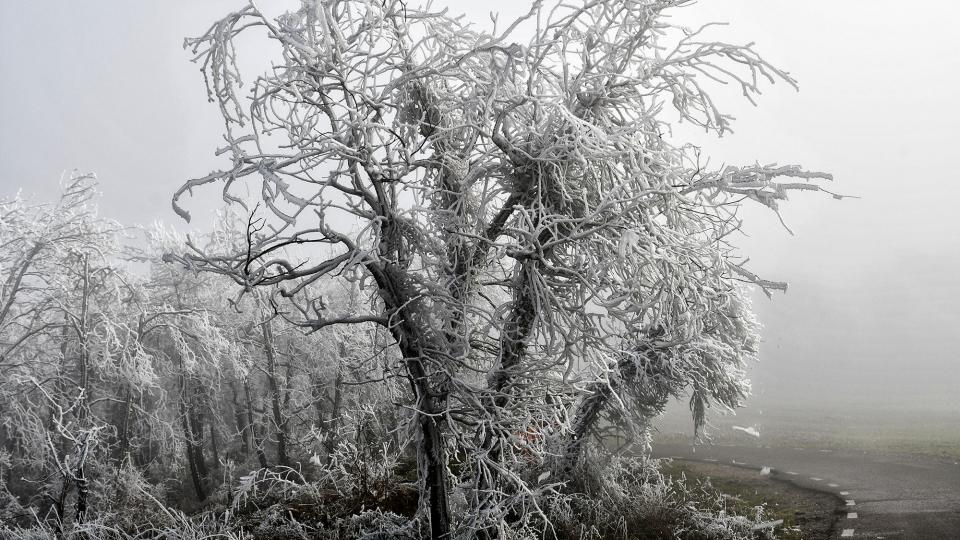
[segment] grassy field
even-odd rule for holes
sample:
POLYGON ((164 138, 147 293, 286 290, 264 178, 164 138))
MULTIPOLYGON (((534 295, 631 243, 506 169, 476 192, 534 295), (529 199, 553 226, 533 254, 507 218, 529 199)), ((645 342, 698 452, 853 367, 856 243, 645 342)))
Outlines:
MULTIPOLYGON (((853 405, 830 407, 812 405, 804 407, 749 407, 738 411, 736 415, 713 414, 710 418, 710 427, 707 431, 713 442, 746 445, 863 450, 885 453, 899 453, 931 456, 950 461, 960 461, 960 411, 936 411, 892 409, 886 410, 853 405), (754 437, 733 429, 733 426, 754 427, 761 436, 754 437)), ((677 407, 668 411, 656 424, 658 442, 689 442, 693 436, 689 413, 677 407)))
POLYGON ((675 460, 663 467, 664 474, 676 478, 684 477, 687 483, 708 481, 714 488, 723 493, 730 512, 742 515, 754 515, 756 507, 763 507, 766 521, 784 520, 782 524, 776 527, 777 536, 784 540, 824 540, 829 538, 841 501, 830 494, 800 488, 786 482, 760 475, 758 471, 725 465, 675 460))

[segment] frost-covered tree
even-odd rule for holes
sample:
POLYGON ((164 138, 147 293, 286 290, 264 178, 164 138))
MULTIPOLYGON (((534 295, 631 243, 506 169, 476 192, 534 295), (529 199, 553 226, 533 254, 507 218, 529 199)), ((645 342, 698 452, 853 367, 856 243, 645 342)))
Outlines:
POLYGON ((775 210, 790 190, 819 190, 829 175, 780 165, 710 168, 697 148, 672 141, 670 122, 688 122, 721 135, 730 130, 730 120, 707 93, 713 83, 733 84, 752 102, 763 83, 796 84, 790 76, 759 57, 751 47, 706 40, 703 30, 674 27, 663 14, 687 1, 618 0, 575 4, 536 1, 522 18, 482 30, 450 15, 400 1, 306 0, 300 9, 271 20, 252 4, 215 22, 204 35, 186 42, 202 66, 209 96, 223 114, 229 167, 186 182, 174 197, 174 210, 189 220, 181 198, 196 188, 218 183, 226 201, 242 205, 249 216, 242 245, 217 250, 194 242, 177 260, 189 267, 230 276, 245 296, 263 288, 277 292, 273 305, 278 314, 314 331, 332 327, 380 328, 389 334, 409 388, 423 512, 434 538, 471 534, 489 537, 502 533, 506 522, 538 514, 539 493, 574 488, 586 438, 600 427, 621 426, 636 436, 671 396, 688 395, 697 427, 711 403, 736 408, 749 391, 743 364, 756 355, 757 331, 744 285, 752 283, 766 290, 784 287, 750 273, 732 243, 741 224, 735 210, 748 199, 775 210), (241 74, 238 60, 241 37, 260 32, 279 47, 264 73, 241 74), (310 287, 326 279, 356 284, 357 305, 332 310, 310 287), (468 509, 452 519, 450 493, 468 509))
MULTIPOLYGON (((183 238, 160 227, 137 239, 136 231, 100 217, 94 204, 98 189, 93 175, 75 175, 65 179, 61 196, 50 205, 16 197, 0 201, 0 269, 4 274, 0 300, 0 537, 116 537, 150 533, 180 508, 229 503, 248 481, 272 474, 299 474, 311 460, 337 474, 330 483, 344 493, 366 498, 369 486, 383 486, 399 459, 403 440, 394 403, 400 402, 397 381, 384 381, 384 364, 396 356, 383 354, 385 331, 347 332, 333 327, 310 333, 275 310, 263 288, 231 304, 231 281, 162 262, 160 254, 183 245, 183 238)), ((315 284, 303 293, 315 298, 321 291, 329 307, 349 309, 358 288, 315 284)), ((243 235, 223 226, 202 238, 204 245, 224 247, 243 240, 243 235)))
POLYGON ((0 319, 0 445, 24 458, 15 464, 26 468, 28 480, 37 484, 41 511, 49 512, 58 524, 68 519, 67 497, 73 497, 73 521, 83 522, 88 506, 89 470, 96 469, 103 424, 99 418, 105 399, 100 382, 114 375, 114 354, 119 349, 118 335, 124 331, 119 301, 123 278, 109 262, 117 247, 118 224, 99 218, 91 202, 95 188, 94 176, 76 174, 64 179, 62 195, 55 204, 34 204, 18 196, 1 202, 0 239, 4 277, 0 319))

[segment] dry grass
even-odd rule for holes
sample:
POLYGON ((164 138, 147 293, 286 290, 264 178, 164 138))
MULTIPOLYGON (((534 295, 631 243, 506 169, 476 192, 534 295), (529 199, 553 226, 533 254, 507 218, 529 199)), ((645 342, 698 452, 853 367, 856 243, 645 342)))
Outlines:
POLYGON ((828 539, 835 520, 840 501, 831 495, 797 487, 786 482, 761 476, 758 471, 732 466, 675 460, 661 469, 665 475, 675 478, 684 478, 686 482, 707 482, 724 494, 730 512, 741 515, 748 515, 758 506, 763 506, 767 520, 783 520, 783 524, 776 528, 777 535, 784 540, 811 540, 828 539))

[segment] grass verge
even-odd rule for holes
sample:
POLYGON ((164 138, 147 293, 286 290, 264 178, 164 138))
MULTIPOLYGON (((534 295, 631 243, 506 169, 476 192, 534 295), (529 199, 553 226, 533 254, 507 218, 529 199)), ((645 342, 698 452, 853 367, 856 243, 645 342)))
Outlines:
POLYGON ((837 518, 840 501, 833 495, 799 487, 785 481, 761 475, 758 471, 734 466, 679 460, 674 460, 662 466, 662 474, 678 479, 682 477, 688 482, 707 481, 716 489, 725 494, 729 512, 734 514, 749 515, 756 506, 763 506, 767 520, 783 520, 783 524, 776 527, 777 536, 785 540, 828 540, 837 518))

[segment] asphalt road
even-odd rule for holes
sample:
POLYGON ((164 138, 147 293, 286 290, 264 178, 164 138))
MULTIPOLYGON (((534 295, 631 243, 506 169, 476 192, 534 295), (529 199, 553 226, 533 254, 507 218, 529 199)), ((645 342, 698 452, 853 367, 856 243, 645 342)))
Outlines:
POLYGON ((770 466, 773 477, 785 479, 801 486, 833 493, 845 502, 834 534, 836 538, 943 540, 960 540, 960 463, 919 456, 885 455, 862 452, 719 445, 692 447, 688 445, 663 444, 654 446, 654 457, 669 457, 737 465, 757 469, 770 466))

